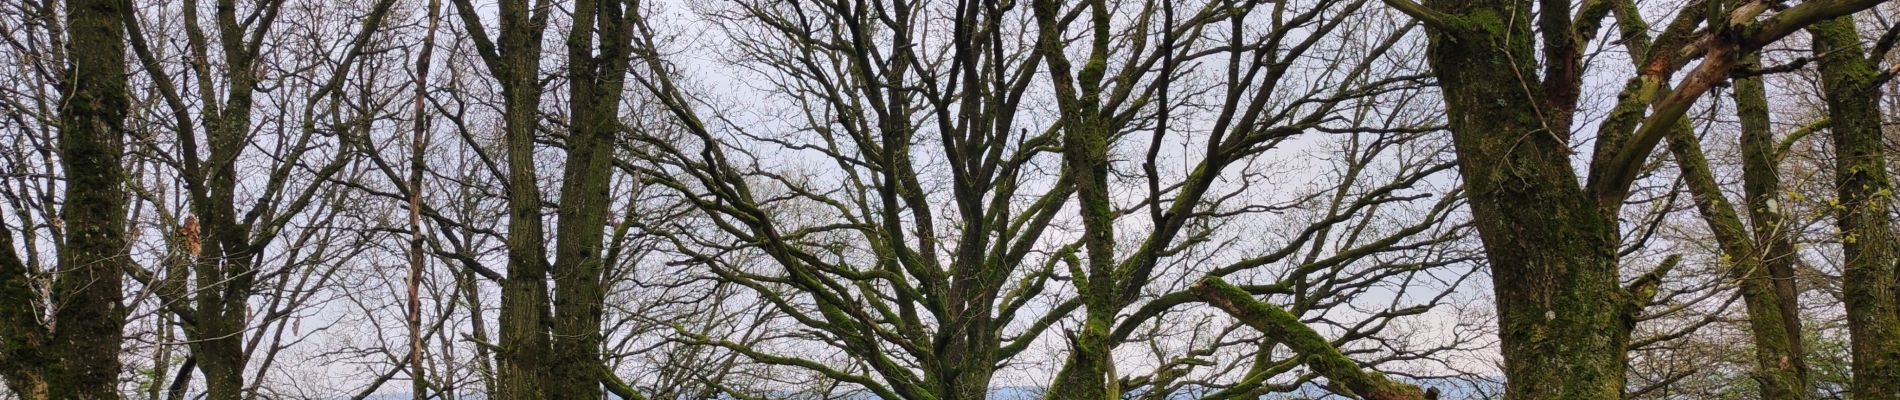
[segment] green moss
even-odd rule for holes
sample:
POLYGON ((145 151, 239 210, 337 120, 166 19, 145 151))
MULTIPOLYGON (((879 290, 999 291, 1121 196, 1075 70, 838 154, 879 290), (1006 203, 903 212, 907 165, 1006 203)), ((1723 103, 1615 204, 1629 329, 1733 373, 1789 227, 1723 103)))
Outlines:
POLYGON ((1364 398, 1378 400, 1423 400, 1427 393, 1414 386, 1393 381, 1377 371, 1361 368, 1358 362, 1348 357, 1323 336, 1300 321, 1298 317, 1276 306, 1254 300, 1251 294, 1216 277, 1207 276, 1191 289, 1198 297, 1217 306, 1245 324, 1280 342, 1298 354, 1303 363, 1320 375, 1364 398))
POLYGON ((1900 240, 1886 211, 1893 208, 1890 185, 1880 122, 1882 117, 1876 104, 1878 88, 1869 84, 1876 68, 1865 56, 1852 17, 1842 17, 1809 25, 1827 103, 1836 157, 1836 190, 1841 207, 1835 207, 1836 220, 1843 237, 1843 299, 1848 313, 1848 328, 1852 341, 1853 392, 1865 398, 1900 393, 1900 300, 1893 294, 1900 290, 1895 260, 1900 258, 1900 240))

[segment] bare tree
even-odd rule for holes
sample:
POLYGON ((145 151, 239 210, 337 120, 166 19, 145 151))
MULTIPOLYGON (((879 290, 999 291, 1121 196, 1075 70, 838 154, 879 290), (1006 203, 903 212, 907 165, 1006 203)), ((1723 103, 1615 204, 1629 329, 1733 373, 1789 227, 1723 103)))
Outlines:
MULTIPOLYGON (((1388 101, 1406 102, 1424 85, 1383 59, 1408 30, 1373 31, 1377 18, 1354 13, 1367 3, 1343 1, 1293 6, 1215 2, 1182 6, 1159 2, 1081 4, 1073 8, 1038 2, 1032 11, 978 4, 816 4, 740 3, 708 14, 738 49, 729 58, 748 69, 763 92, 788 104, 767 124, 755 124, 711 95, 691 95, 680 65, 667 62, 652 31, 645 38, 648 73, 634 75, 677 116, 682 135, 647 138, 660 182, 680 192, 702 212, 703 224, 675 226, 678 247, 720 279, 742 285, 784 314, 785 323, 812 335, 749 344, 700 334, 690 340, 742 353, 758 363, 810 370, 830 381, 888 398, 983 398, 991 394, 999 367, 1018 363, 1040 341, 1065 340, 1062 369, 1049 395, 1092 398, 1142 387, 1155 397, 1183 389, 1208 354, 1234 346, 1224 341, 1166 357, 1155 370, 1116 371, 1111 354, 1124 343, 1171 341, 1149 330, 1196 301, 1186 288, 1203 274, 1223 276, 1294 264, 1282 282, 1247 286, 1261 294, 1294 295, 1299 313, 1322 313, 1346 296, 1469 259, 1415 250, 1457 241, 1459 229, 1436 230, 1460 197, 1446 196, 1395 227, 1372 209, 1400 209, 1425 196, 1404 191, 1451 165, 1429 157, 1398 163, 1391 175, 1371 176, 1369 161, 1435 129, 1424 115, 1397 113, 1388 101), (1242 166, 1268 163, 1265 154, 1307 130, 1341 136, 1351 160, 1340 185, 1324 185, 1281 206, 1246 204, 1263 172, 1242 166), (1231 221, 1313 206, 1311 225, 1295 225, 1282 248, 1208 269, 1189 264, 1227 257, 1218 229, 1231 221), (1116 225, 1151 228, 1132 255, 1114 251, 1116 225), (1183 153, 1178 176, 1160 176, 1163 148, 1201 146, 1207 153, 1183 153), (1068 63, 1070 20, 1084 27, 1088 62, 1068 63), (1133 156, 1145 171, 1116 180, 1107 160, 1133 156), (1258 34, 1238 28, 1255 18, 1276 20, 1272 30, 1258 34), (1203 67, 1227 81, 1177 83, 1203 67), (1091 195, 1079 197, 1081 219, 1059 218, 1086 185, 1091 195), (1365 43, 1326 40, 1378 31, 1365 43), (1110 200, 1114 189, 1136 194, 1130 202, 1110 200), (1128 154, 1112 151, 1126 141, 1144 148, 1128 154), (1058 335, 1050 329, 1073 322, 1081 330, 1058 335), (1038 103, 1057 105, 1055 115, 1037 112, 1038 103), (751 256, 772 260, 767 264, 733 262, 751 256), (1308 51, 1335 55, 1306 63, 1308 51), (1295 74, 1308 67, 1333 73, 1295 74)), ((1265 383, 1283 372, 1268 345, 1251 372, 1203 382, 1233 388, 1220 397, 1296 389, 1265 383)), ((1428 311, 1436 300, 1374 312, 1342 327, 1347 342, 1376 337, 1384 322, 1428 311)))
POLYGON ((164 311, 177 315, 194 365, 203 373, 208 397, 239 400, 255 389, 244 383, 263 330, 252 329, 284 318, 283 314, 257 316, 251 300, 278 273, 297 275, 293 270, 266 271, 259 266, 277 254, 276 241, 324 200, 328 181, 349 163, 349 152, 343 150, 340 136, 323 134, 322 120, 340 111, 335 99, 394 1, 376 2, 337 58, 308 58, 274 50, 269 41, 314 45, 322 42, 297 43, 296 39, 327 40, 312 36, 286 37, 274 29, 288 5, 294 15, 313 11, 282 1, 263 2, 241 12, 236 2, 224 1, 211 6, 215 36, 204 28, 203 4, 188 0, 172 13, 162 9, 148 16, 178 30, 147 32, 141 17, 126 20, 135 54, 164 109, 154 113, 169 134, 166 141, 140 140, 157 165, 171 169, 158 185, 180 182, 186 215, 165 219, 180 226, 175 249, 154 268, 133 273, 158 294, 164 311), (183 55, 160 54, 154 43, 184 48, 183 55), (290 72, 320 70, 329 73, 320 79, 307 79, 290 72), (239 170, 264 170, 262 179, 240 179, 239 170), (196 83, 196 91, 186 91, 177 83, 181 78, 196 83))
POLYGON ((1473 215, 1493 268, 1509 398, 1616 398, 1624 392, 1625 359, 1633 313, 1646 302, 1619 284, 1619 210, 1650 153, 1700 96, 1727 77, 1739 58, 1812 23, 1866 9, 1879 0, 1809 2, 1762 17, 1770 7, 1760 2, 1705 1, 1679 8, 1675 18, 1644 55, 1619 108, 1598 127, 1586 182, 1579 179, 1570 161, 1570 144, 1584 71, 1582 54, 1614 7, 1608 2, 1442 0, 1420 4, 1405 0, 1384 2, 1426 24, 1433 41, 1431 63, 1438 74, 1466 188, 1472 199, 1473 215), (1671 91, 1667 79, 1696 57, 1704 59, 1671 91), (1706 19, 1710 29, 1697 31, 1706 19))

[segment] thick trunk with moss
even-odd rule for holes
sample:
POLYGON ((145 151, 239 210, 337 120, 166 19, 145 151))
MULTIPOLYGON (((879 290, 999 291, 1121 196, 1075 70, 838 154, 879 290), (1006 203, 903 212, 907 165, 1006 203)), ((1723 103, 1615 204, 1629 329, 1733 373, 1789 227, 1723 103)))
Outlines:
POLYGON ((123 189, 125 174, 122 164, 126 110, 130 109, 125 54, 124 2, 112 0, 68 0, 67 26, 71 36, 71 63, 60 88, 67 94, 60 111, 60 149, 66 179, 61 218, 66 223, 65 242, 60 252, 58 276, 53 285, 54 299, 52 345, 57 371, 47 385, 48 398, 81 400, 118 399, 121 343, 124 335, 123 275, 126 252, 125 228, 127 193, 123 189))
POLYGON ((1894 204, 1892 183, 1887 171, 1880 122, 1882 117, 1876 103, 1881 94, 1874 81, 1877 69, 1867 59, 1851 16, 1819 22, 1809 27, 1822 81, 1822 92, 1828 106, 1836 158, 1835 180, 1839 204, 1835 211, 1843 245, 1843 294, 1851 340, 1853 381, 1850 388, 1857 398, 1891 398, 1900 392, 1900 302, 1895 264, 1900 262, 1900 237, 1896 237, 1891 219, 1894 204))
MULTIPOLYGON (((973 314, 981 313, 986 315, 965 316, 963 325, 969 327, 970 334, 946 335, 943 357, 939 364, 926 368, 934 369, 929 377, 934 386, 934 390, 945 400, 983 400, 989 398, 990 384, 995 371, 998 337, 993 318, 979 309, 969 312, 973 314)), ((989 299, 971 304, 991 304, 989 299)), ((978 297, 990 297, 986 294, 978 297)))
POLYGON ((1530 1, 1437 0, 1426 5, 1452 17, 1463 29, 1433 31, 1428 57, 1442 88, 1459 164, 1476 227, 1485 246, 1495 290, 1507 392, 1509 399, 1611 399, 1622 397, 1625 355, 1631 322, 1628 295, 1618 284, 1616 220, 1604 216, 1579 182, 1568 158, 1567 127, 1547 125, 1552 121, 1536 108, 1543 98, 1536 76, 1530 1))
POLYGON ((1110 338, 1110 313, 1090 309, 1085 311, 1082 330, 1071 335, 1069 346, 1070 354, 1066 363, 1059 372, 1046 398, 1053 400, 1090 400, 1119 399, 1121 394, 1118 387, 1112 355, 1113 347, 1110 338))

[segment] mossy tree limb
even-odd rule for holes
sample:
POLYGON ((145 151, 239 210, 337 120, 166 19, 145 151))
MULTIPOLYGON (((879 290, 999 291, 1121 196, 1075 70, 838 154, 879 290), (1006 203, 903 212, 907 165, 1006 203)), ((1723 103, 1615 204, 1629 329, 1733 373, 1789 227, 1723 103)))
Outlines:
POLYGON ((1756 356, 1755 375, 1763 399, 1799 399, 1805 397, 1803 374, 1797 364, 1802 356, 1796 352, 1800 338, 1798 327, 1792 330, 1783 325, 1789 321, 1784 316, 1784 301, 1758 247, 1731 204, 1723 194, 1688 122, 1685 118, 1669 133, 1668 146, 1684 176, 1699 213, 1709 226, 1720 249, 1731 279, 1739 280, 1756 356))
POLYGON ((1436 398, 1435 393, 1422 390, 1416 386, 1394 381, 1374 370, 1365 369, 1334 346, 1327 339, 1305 324, 1296 316, 1279 307, 1255 300, 1250 293, 1217 277, 1208 276, 1190 289, 1200 298, 1230 314, 1244 324, 1285 345, 1297 354, 1309 368, 1359 397, 1371 400, 1420 400, 1436 398))
MULTIPOLYGON (((1798 312, 1792 300, 1792 273, 1779 282, 1768 266, 1768 254, 1761 246, 1777 242, 1786 243, 1786 237, 1751 232, 1721 189, 1687 118, 1678 118, 1667 132, 1667 146, 1679 168, 1700 215, 1710 227, 1732 279, 1739 281, 1750 323, 1751 335, 1756 353, 1755 375, 1764 399, 1799 399, 1805 397, 1805 374, 1801 356, 1799 318, 1791 314, 1798 312)), ((1643 19, 1630 0, 1615 1, 1625 48, 1632 54, 1649 54, 1655 49, 1643 19)), ((1743 115, 1745 124, 1757 124, 1764 132, 1767 128, 1765 104, 1750 108, 1744 96, 1752 85, 1754 96, 1761 96, 1760 76, 1737 79, 1737 93, 1740 112, 1758 111, 1760 115, 1743 115)), ((1618 108, 1640 110, 1645 104, 1645 99, 1625 94, 1618 108)), ((1773 175, 1773 161, 1756 160, 1767 165, 1754 165, 1750 173, 1761 175, 1764 167, 1773 175)), ((1743 56, 1739 63, 1751 70, 1756 63, 1758 55, 1751 53, 1743 56)), ((1668 47, 1677 41, 1666 33, 1658 43, 1668 47)), ((1777 227, 1756 224, 1757 230, 1773 230, 1777 227)), ((1774 188, 1753 188, 1775 194, 1779 185, 1774 188)), ((1759 148, 1762 143, 1744 142, 1745 148, 1752 144, 1759 148)), ((1772 140, 1756 140, 1772 147, 1772 140)), ((1667 85, 1659 85, 1656 89, 1667 90, 1667 85)), ((1672 23, 1670 27, 1681 27, 1681 23, 1672 23)))
MULTIPOLYGON (((1782 192, 1779 168, 1780 150, 1770 128, 1765 85, 1760 75, 1736 78, 1734 94, 1742 127, 1740 142, 1743 159, 1744 202, 1754 237, 1755 251, 1779 301, 1778 305, 1781 321, 1777 324, 1784 332, 1786 346, 1776 351, 1758 351, 1758 359, 1770 361, 1762 355, 1773 356, 1773 364, 1760 364, 1770 368, 1785 382, 1791 382, 1799 391, 1791 394, 1804 399, 1808 394, 1809 375, 1802 338, 1803 333, 1795 271, 1796 251, 1793 242, 1794 234, 1788 219, 1777 205, 1782 192)), ((1758 66, 1759 54, 1748 54, 1743 60, 1744 65, 1758 66)), ((1797 139, 1792 133, 1787 140, 1797 139)))

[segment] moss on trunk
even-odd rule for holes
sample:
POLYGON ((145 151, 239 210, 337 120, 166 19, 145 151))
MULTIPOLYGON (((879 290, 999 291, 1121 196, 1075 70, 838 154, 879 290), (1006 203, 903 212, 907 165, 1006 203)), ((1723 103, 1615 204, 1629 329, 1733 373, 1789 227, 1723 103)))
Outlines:
POLYGON ((68 93, 60 110, 60 149, 66 180, 61 219, 66 223, 65 240, 59 256, 58 277, 53 284, 53 298, 59 300, 53 311, 52 347, 58 364, 46 387, 50 398, 85 400, 118 398, 121 347, 126 312, 123 303, 123 269, 126 258, 125 224, 127 195, 123 187, 125 176, 123 165, 125 117, 129 106, 123 18, 127 2, 111 0, 68 0, 67 26, 71 36, 70 66, 62 82, 62 91, 68 93))
POLYGON ((1456 28, 1432 31, 1428 57, 1442 87, 1461 175, 1471 203, 1472 214, 1490 264, 1496 298, 1508 399, 1618 399, 1623 391, 1625 350, 1631 324, 1628 295, 1618 286, 1616 221, 1601 214, 1594 200, 1579 183, 1569 160, 1568 128, 1552 125, 1536 107, 1543 98, 1535 61, 1530 1, 1438 0, 1426 5, 1452 17, 1456 28))
POLYGON ((1896 298, 1896 263, 1900 263, 1900 237, 1896 237, 1890 216, 1894 206, 1892 184, 1886 168, 1878 106, 1879 89, 1875 84, 1876 69, 1865 56, 1854 21, 1848 16, 1820 22, 1809 27, 1822 81, 1822 92, 1827 104, 1836 159, 1835 180, 1839 204, 1835 211, 1843 245, 1843 294, 1851 340, 1853 380, 1850 388, 1857 398, 1891 398, 1900 392, 1900 298, 1896 298))
POLYGON ((1793 352, 1799 340, 1798 330, 1792 332, 1784 327, 1783 299, 1764 263, 1763 256, 1722 191, 1686 119, 1681 119, 1668 135, 1669 148, 1676 159, 1699 212, 1714 234, 1731 278, 1739 281, 1756 357, 1754 376, 1759 385, 1763 399, 1802 399, 1805 385, 1795 364, 1801 355, 1793 352))

